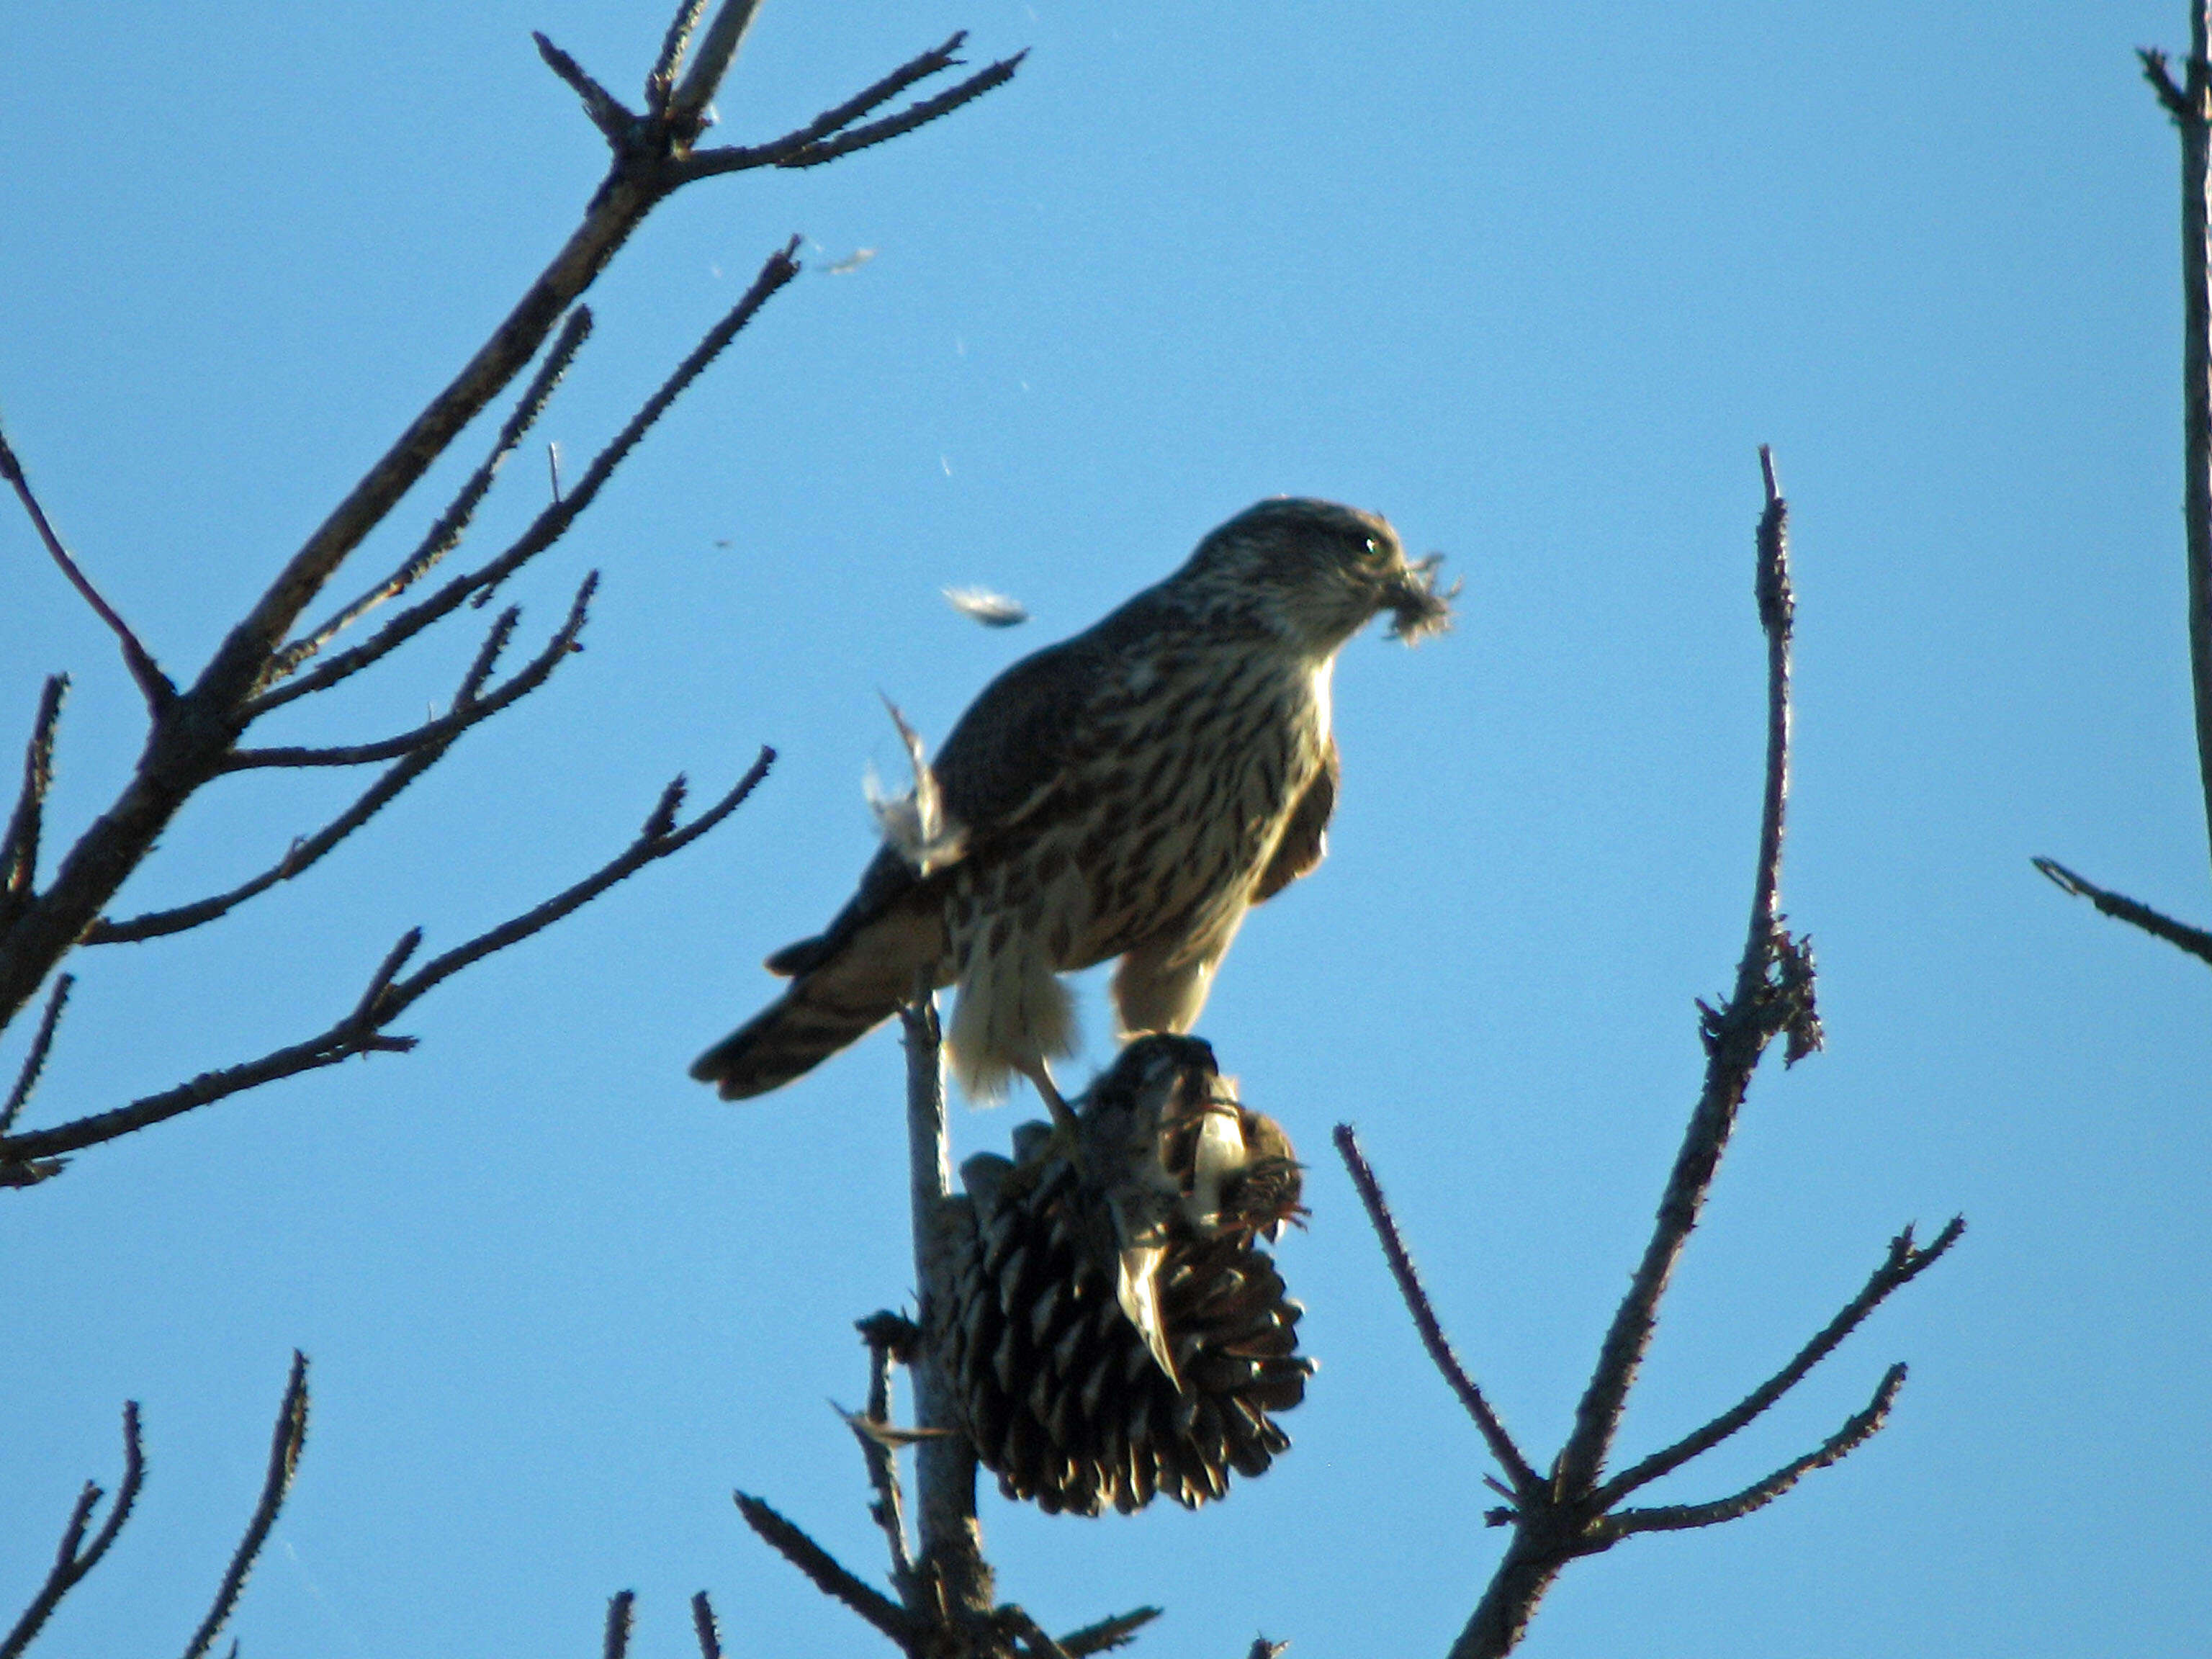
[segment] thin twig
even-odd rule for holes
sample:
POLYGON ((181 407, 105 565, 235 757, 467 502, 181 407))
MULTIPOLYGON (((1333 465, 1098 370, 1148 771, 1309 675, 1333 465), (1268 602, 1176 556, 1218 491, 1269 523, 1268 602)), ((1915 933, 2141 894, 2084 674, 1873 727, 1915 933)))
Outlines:
POLYGON ((772 295, 796 275, 796 239, 769 257, 746 294, 594 459, 576 485, 562 501, 547 505, 514 544, 477 569, 452 579, 434 593, 395 616, 361 644, 328 657, 319 666, 248 705, 248 715, 255 718, 283 702, 318 691, 366 667, 473 598, 495 589, 524 564, 557 542, 588 507, 617 468, 665 411, 772 295))
POLYGON ((732 1495, 746 1522, 767 1542, 796 1566, 825 1594, 840 1601, 903 1648, 908 1645, 915 1635, 914 1622, 904 1610, 845 1569, 807 1534, 763 1500, 739 1491, 732 1495))
POLYGON ((1872 1437, 1882 1426, 1907 1374, 1907 1366, 1899 1363, 1889 1368, 1869 1406, 1850 1419, 1819 1448, 1729 1498, 1707 1504, 1623 1510, 1608 1518, 1608 1526, 1617 1537, 1652 1531, 1704 1527, 1736 1519, 1766 1505, 1794 1486, 1805 1474, 1836 1462, 1872 1437))
MULTIPOLYGON (((588 306, 573 308, 553 346, 501 429, 489 453, 410 556, 388 576, 301 639, 281 648, 271 667, 272 677, 288 676, 364 615, 407 590, 443 559, 462 539, 503 464, 538 420, 590 333, 594 319, 588 306)), ((301 694, 295 687, 266 691, 255 703, 262 714, 301 694)))
POLYGON ((702 1590, 695 1594, 691 1601, 695 1631, 702 1659, 723 1659, 716 1619, 708 1593, 702 1590))
POLYGON ((765 775, 775 751, 767 749, 732 790, 688 826, 672 828, 673 803, 682 797, 681 778, 664 792, 643 834, 615 859, 556 896, 440 956, 403 981, 394 976, 422 938, 419 928, 404 936, 384 962, 355 1009, 317 1036, 245 1063, 201 1074, 177 1088, 52 1128, 0 1137, 0 1185, 10 1166, 112 1140, 243 1091, 371 1052, 405 1052, 415 1047, 415 1038, 386 1035, 382 1028, 435 985, 472 963, 541 931, 646 865, 673 854, 714 828, 738 807, 765 775))
POLYGON ((392 738, 361 744, 327 748, 293 747, 234 750, 220 767, 225 772, 258 769, 361 765, 388 761, 413 754, 428 746, 444 744, 465 730, 489 719, 538 688, 576 648, 576 640, 587 620, 590 603, 599 581, 599 572, 592 571, 580 584, 567 618, 540 653, 490 696, 457 703, 448 714, 392 738))
POLYGON ((153 713, 158 715, 177 695, 175 687, 123 619, 100 595, 69 553, 32 490, 20 461, 3 434, 0 431, 0 473, 13 487, 49 554, 70 583, 118 638, 126 665, 153 713))
POLYGON ((750 28, 759 7, 760 0, 724 0, 698 43, 667 101, 665 119, 679 143, 689 143, 708 124, 709 108, 750 28))
POLYGON ((2212 963, 2212 933, 2172 919, 2135 900, 2101 887, 2056 860, 2045 857, 2035 857, 2031 863, 2058 888, 2072 896, 2087 897, 2101 913, 2125 921, 2203 960, 2212 963))
POLYGON ((1162 1608, 1146 1606, 1091 1624, 1059 1638, 1060 1646, 1074 1659, 1083 1659, 1085 1656, 1116 1650, 1132 1641, 1136 1632, 1161 1615, 1162 1608))
POLYGON ((602 1659, 625 1659, 634 1619, 635 1591, 625 1589, 617 1593, 610 1600, 605 1626, 602 1659))
POLYGON ((639 120, 572 57, 540 32, 532 31, 532 38, 543 59, 556 76, 577 93, 590 119, 618 153, 629 142, 639 120))
POLYGON ((383 1017, 387 1019, 443 980, 474 962, 539 932, 645 866, 675 853, 708 832, 738 807, 766 775, 775 752, 765 746, 752 767, 726 795, 687 827, 670 829, 674 804, 682 799, 684 781, 679 777, 665 791, 645 831, 628 849, 591 875, 537 907, 439 957, 392 987, 383 1017))
MULTIPOLYGON (((906 1596, 911 1583, 913 1562, 906 1529, 903 1500, 895 1450, 879 1439, 856 1428, 855 1436, 860 1445, 874 1497, 869 1510, 885 1536, 895 1583, 906 1596)), ((870 1378, 865 1417, 871 1424, 887 1426, 892 1422, 894 1352, 892 1341, 879 1326, 864 1319, 860 1326, 870 1353, 870 1378)))
POLYGON ((268 1469, 258 1503, 209 1613, 185 1650, 185 1659, 202 1659, 233 1611, 256 1559, 283 1506, 295 1475, 307 1429, 309 1407, 307 1357, 295 1349, 287 1388, 276 1422, 268 1469))
POLYGON ((1474 1421, 1518 1495, 1540 1489, 1543 1482, 1456 1356, 1420 1280, 1376 1178, 1349 1124, 1338 1124, 1332 1137, 1363 1202, 1402 1297, 1430 1357, 1474 1421))
MULTIPOLYGON (((457 729, 450 737, 416 750, 384 773, 352 805, 313 836, 295 841, 275 866, 233 890, 184 905, 113 922, 102 919, 88 930, 82 942, 88 945, 139 941, 185 931, 213 921, 243 902, 313 866, 445 756, 460 733, 457 729)), ((512 606, 497 619, 454 696, 456 709, 471 705, 491 672, 520 614, 512 606)))
POLYGON ((689 173, 701 177, 769 167, 791 168, 817 166, 915 129, 1011 80, 1027 53, 994 62, 975 75, 897 113, 866 125, 842 131, 849 124, 915 83, 960 62, 952 53, 964 37, 963 33, 901 65, 876 83, 787 135, 759 145, 717 147, 695 152, 681 164, 689 173))
POLYGON ((45 682, 26 754, 22 784, 3 839, 0 839, 0 932, 4 932, 34 897, 46 797, 51 787, 55 733, 70 683, 66 675, 52 675, 45 682))
POLYGON ((780 168, 794 169, 822 165, 920 128, 1012 80, 1028 54, 1025 51, 994 63, 951 88, 920 101, 903 111, 805 148, 775 162, 780 168))
POLYGON ((58 1022, 74 984, 74 975, 64 972, 57 977, 15 1083, 3 1104, 0 1104, 0 1137, 6 1136, 37 1086, 58 1022))
POLYGON ((143 1480, 144 1466, 137 1403, 129 1401, 122 1412, 125 1469, 107 1516, 88 1547, 83 1547, 84 1535, 93 1511, 104 1494, 98 1484, 88 1480, 79 1494, 51 1570, 28 1607, 0 1643, 0 1659, 18 1659, 71 1588, 89 1574, 112 1544, 133 1508, 143 1480))
POLYGON ((682 69, 690 42, 708 0, 680 0, 646 82, 646 101, 649 111, 665 117, 670 94, 682 69))
POLYGON ((1030 1659, 1072 1659, 1062 1645, 1041 1627, 1030 1615, 1017 1604, 1002 1604, 995 1612, 995 1619, 1000 1627, 1016 1637, 1030 1659))
POLYGON ((1651 1239, 1601 1346, 1598 1364, 1577 1408, 1575 1427, 1559 1460, 1558 1478, 1566 1492, 1587 1492, 1597 1483, 1638 1370, 1656 1330, 1657 1308, 1711 1188, 1755 1067, 1773 1037, 1809 1018, 1809 982, 1792 994, 1794 948, 1781 928, 1778 907, 1789 776, 1791 632, 1794 608, 1788 569, 1787 504, 1778 490, 1770 451, 1759 450, 1767 502, 1759 524, 1756 598, 1768 648, 1766 757, 1754 893, 1744 950, 1730 999, 1704 1026, 1708 1051, 1705 1084, 1660 1205, 1651 1239))
POLYGON ((2178 129, 2180 141, 2181 258, 2184 308, 2184 516, 2191 675, 2200 771, 2208 836, 2212 836, 2212 246, 2209 246, 2208 191, 2212 191, 2212 3, 2191 0, 2191 44, 2182 84, 2176 85, 2161 53, 2140 53, 2146 77, 2178 129))
POLYGON ((1594 1495, 1594 1501, 1608 1510, 1631 1493, 1703 1454, 1752 1422, 1795 1386, 1893 1293, 1909 1283, 1948 1253, 1966 1230, 1964 1217, 1954 1217, 1926 1249, 1917 1248, 1909 1225, 1892 1241, 1887 1255, 1859 1293, 1780 1370, 1728 1412, 1606 1482, 1594 1495))

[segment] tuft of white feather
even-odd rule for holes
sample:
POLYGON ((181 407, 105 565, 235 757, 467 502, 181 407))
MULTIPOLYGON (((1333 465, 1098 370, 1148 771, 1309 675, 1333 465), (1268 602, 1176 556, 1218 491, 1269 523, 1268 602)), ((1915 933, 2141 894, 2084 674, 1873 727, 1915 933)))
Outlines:
POLYGON ((984 626, 997 629, 1011 628, 1029 620, 1030 612, 1018 600, 979 586, 963 587, 947 587, 942 590, 946 601, 957 611, 984 626))
POLYGON ((863 787, 872 812, 884 839, 923 877, 957 861, 963 854, 966 828, 945 816, 936 776, 927 758, 921 738, 887 696, 882 698, 908 754, 914 780, 912 789, 895 795, 886 790, 871 766, 863 787))

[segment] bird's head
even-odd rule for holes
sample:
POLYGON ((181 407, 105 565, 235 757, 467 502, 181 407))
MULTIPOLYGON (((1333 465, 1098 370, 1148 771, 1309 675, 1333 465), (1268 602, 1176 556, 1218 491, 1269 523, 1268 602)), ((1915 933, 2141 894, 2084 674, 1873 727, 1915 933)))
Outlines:
POLYGON ((1329 656, 1374 617, 1389 611, 1394 635, 1409 643, 1448 627, 1454 589, 1440 592, 1436 581, 1440 554, 1409 562, 1395 531, 1382 516, 1334 502, 1300 497, 1274 497, 1260 502, 1217 528, 1202 541, 1177 579, 1219 593, 1314 655, 1329 656))

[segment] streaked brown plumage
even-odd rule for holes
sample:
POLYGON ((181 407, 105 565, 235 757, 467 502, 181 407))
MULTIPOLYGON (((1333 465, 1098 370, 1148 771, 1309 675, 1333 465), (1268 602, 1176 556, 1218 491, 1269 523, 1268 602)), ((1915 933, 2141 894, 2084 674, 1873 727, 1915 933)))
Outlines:
POLYGON ((697 1060, 691 1073, 731 1099, 758 1095, 796 1078, 896 1012, 923 984, 961 987, 947 1048, 970 1099, 997 1098, 1013 1073, 1030 1077, 1053 1102, 1048 1064, 1075 1047, 1072 1001, 1056 975, 1119 957, 1111 994, 1124 1031, 1188 1030, 1246 911, 1320 863, 1339 775, 1330 725, 1330 678, 1337 651, 1382 611, 1408 641, 1446 625, 1449 598, 1436 592, 1432 558, 1409 565, 1394 531, 1380 516, 1315 499, 1274 498, 1251 507, 1207 535, 1183 567, 1081 634, 1018 662, 988 685, 955 726, 932 769, 945 822, 924 855, 887 843, 864 873, 858 892, 823 933, 777 951, 767 965, 793 981, 781 998, 697 1060))

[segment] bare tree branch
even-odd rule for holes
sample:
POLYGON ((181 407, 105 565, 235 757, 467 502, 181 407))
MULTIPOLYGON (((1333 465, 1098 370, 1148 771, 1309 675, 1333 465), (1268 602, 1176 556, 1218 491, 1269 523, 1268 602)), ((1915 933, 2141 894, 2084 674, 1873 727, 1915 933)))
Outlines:
POLYGON ((1838 1462, 1872 1437, 1882 1426, 1908 1372, 1901 1362, 1889 1368, 1868 1407, 1850 1419, 1821 1446, 1731 1497, 1709 1504, 1626 1510, 1609 1517, 1607 1524, 1617 1537, 1652 1531, 1699 1528, 1740 1518, 1769 1504, 1795 1486, 1805 1474, 1838 1462))
POLYGON ((5 436, 0 431, 0 476, 11 484, 47 550, 69 582, 118 638, 127 667, 153 713, 157 715, 177 695, 175 687, 122 618, 102 597, 72 558, 50 522, 31 488, 19 460, 5 436))
POLYGON ((1662 1200, 1652 1237, 1601 1346, 1600 1361, 1577 1411, 1576 1427, 1560 1456, 1559 1478, 1569 1490, 1589 1490, 1599 1477, 1638 1369, 1656 1329, 1657 1307, 1699 1214, 1754 1070, 1768 1043, 1785 1030, 1802 1030, 1810 1018, 1809 964, 1780 925, 1778 902, 1789 774, 1791 627, 1794 610, 1788 569, 1787 507, 1776 482, 1770 453, 1761 447, 1766 504, 1759 525, 1756 594, 1768 647, 1768 732, 1762 816, 1751 918, 1733 994, 1718 1012, 1709 1012, 1704 1030, 1708 1053, 1705 1085, 1662 1200))
POLYGON ((282 703, 318 691, 366 667, 474 597, 489 593, 531 559, 556 543, 589 506, 616 469, 665 410, 765 303, 798 273, 795 239, 769 257, 745 295, 596 458, 572 492, 545 507, 512 546, 479 568, 451 580, 434 593, 398 614, 360 645, 331 656, 319 666, 248 705, 253 718, 282 703))
POLYGON ((307 1359, 295 1349, 287 1388, 273 1431, 270 1462, 259 1498, 209 1613, 185 1650, 185 1659, 203 1659, 229 1616, 287 1497, 305 1441, 308 1420, 307 1359))
POLYGON ((51 1571, 27 1607, 0 1643, 0 1659, 18 1659, 69 1591, 91 1572, 112 1544, 131 1511, 143 1481, 144 1464, 137 1401, 128 1401, 123 1410, 125 1472, 109 1513, 88 1548, 83 1539, 93 1512, 104 1493, 97 1483, 87 1481, 75 1505, 51 1571))
POLYGON ((624 1659, 634 1621, 635 1592, 625 1589, 611 1598, 605 1622, 603 1646, 604 1659, 624 1659))
POLYGON ((2191 41, 2183 82, 2177 86, 2160 53, 2140 53, 2146 77, 2177 128, 2180 137, 2181 264, 2184 305, 2184 510, 2190 660, 2200 773, 2209 835, 2212 835, 2212 7, 2204 0, 2191 0, 2191 41))
POLYGON ((671 94, 684 64, 691 38, 708 0, 681 0, 665 34, 663 43, 646 82, 646 100, 648 110, 665 118, 671 94))
POLYGON ((684 798, 685 781, 680 775, 665 791, 640 836, 617 858, 544 903, 435 958, 406 979, 394 983, 380 1006, 380 1018, 388 1020, 439 982, 476 961, 509 946, 552 924, 645 866, 674 853, 711 830, 737 808, 766 775, 775 752, 765 746, 752 767, 727 793, 687 827, 674 829, 672 822, 684 798))
POLYGON ((975 75, 894 115, 848 131, 840 131, 907 88, 961 62, 954 54, 965 38, 964 33, 899 66, 876 83, 787 135, 759 145, 718 147, 695 152, 683 165, 692 175, 703 177, 769 167, 793 168, 820 165, 923 125, 1009 81, 1018 70, 1027 52, 994 62, 975 75))
POLYGON ((2132 899, 2099 886, 2053 859, 2038 856, 2031 860, 2037 869, 2065 893, 2088 898, 2100 912, 2128 922, 2198 958, 2212 963, 2212 933, 2179 921, 2132 899))
POLYGON ((592 571, 580 584, 565 622, 540 653, 490 696, 457 702, 448 714, 392 738, 362 744, 328 748, 297 747, 234 750, 219 765, 223 772, 267 768, 293 768, 368 764, 407 757, 432 746, 442 747, 465 730, 489 719, 540 687, 576 647, 576 640, 588 617, 589 605, 599 582, 599 572, 592 571))
POLYGON ((532 31, 532 38, 544 61, 580 99, 588 117, 617 151, 628 142, 639 119, 582 68, 575 59, 540 32, 532 31))
POLYGON ((702 1590, 696 1594, 691 1601, 695 1630, 702 1659, 723 1659, 716 1620, 708 1593, 702 1590))
POLYGON ((37 1085, 59 1020, 74 983, 74 976, 65 972, 57 977, 16 1081, 0 1110, 0 1137, 9 1133, 37 1085))
MULTIPOLYGON (((272 678, 289 676, 337 635, 373 610, 407 590, 445 557, 462 539, 502 465, 536 422, 591 331, 594 318, 588 306, 573 307, 560 335, 497 435, 491 450, 410 556, 394 572, 305 636, 281 648, 271 666, 272 678)), ((293 700, 293 687, 269 690, 255 702, 258 714, 293 700)))
MULTIPOLYGON (((459 731, 415 751, 383 774, 351 806, 313 836, 295 841, 276 866, 231 890, 183 906, 148 913, 118 923, 100 919, 88 930, 82 942, 88 945, 139 941, 184 931, 215 920, 246 901, 311 867, 440 760, 459 736, 459 731)), ((470 706, 491 672, 519 618, 520 610, 510 606, 496 621, 454 696, 455 709, 470 706)))
POLYGON ((204 1073, 175 1089, 52 1128, 0 1137, 0 1185, 10 1167, 113 1139, 245 1090, 338 1062, 356 1054, 408 1051, 416 1039, 386 1035, 382 1029, 428 990, 463 968, 548 927, 635 871, 690 844, 732 812, 765 775, 775 753, 766 750, 731 791, 689 825, 675 828, 673 817, 684 793, 680 777, 665 791, 641 835, 623 854, 556 896, 438 957, 404 981, 396 976, 422 939, 421 929, 411 930, 389 953, 354 1009, 324 1032, 248 1062, 204 1073))
MULTIPOLYGON (((903 1597, 911 1597, 913 1568, 896 1454, 891 1445, 855 1426, 855 1437, 860 1446, 874 1495, 870 1513, 885 1535, 893 1581, 903 1597)), ((860 1328, 870 1352, 871 1368, 866 1415, 869 1423, 888 1428, 893 1420, 892 1376, 898 1341, 887 1321, 895 1316, 878 1315, 860 1322, 860 1328)))
POLYGON ((1162 1608, 1146 1606, 1091 1624, 1059 1638, 1060 1646, 1073 1659, 1083 1659, 1085 1656, 1113 1650, 1131 1643, 1138 1631, 1161 1615, 1162 1608))
POLYGON ((761 0, 723 0, 667 101, 665 119, 680 144, 691 143, 708 123, 709 108, 754 20, 761 0))
MULTIPOLYGON (((942 1053, 942 1035, 933 997, 926 985, 918 985, 919 999, 901 1012, 906 1052, 910 1212, 916 1276, 922 1302, 921 1325, 928 1329, 934 1309, 946 1305, 951 1272, 939 1213, 951 1194, 951 1172, 942 1053)), ((969 1626, 988 1618, 996 1604, 992 1571, 985 1559, 975 1505, 975 1454, 964 1432, 923 1441, 916 1449, 918 1575, 939 1596, 947 1621, 969 1626)), ((925 1344, 918 1363, 912 1367, 917 1425, 925 1430, 961 1428, 954 1394, 934 1344, 925 1344)))
POLYGON ((1516 1494, 1536 1491, 1544 1485, 1477 1385, 1462 1366, 1425 1292, 1380 1187, 1350 1124, 1338 1124, 1334 1132, 1334 1140, 1363 1202, 1402 1297, 1429 1355, 1477 1426, 1516 1494))
POLYGON ((51 787, 55 731, 70 684, 66 675, 52 675, 46 680, 26 754, 22 786, 3 839, 0 839, 0 933, 4 933, 34 897, 45 799, 51 787))
POLYGON ((744 1519, 762 1538, 799 1568, 822 1592, 842 1602, 902 1648, 908 1648, 915 1635, 914 1622, 904 1610, 845 1569, 803 1531, 761 1499, 738 1491, 732 1495, 744 1519))
POLYGON ((1608 1510, 1631 1493, 1705 1453, 1747 1425, 1781 1398, 1845 1339, 1876 1307, 1948 1253, 1966 1230, 1964 1217, 1954 1217, 1927 1249, 1916 1248, 1910 1224, 1892 1241, 1886 1260, 1873 1273, 1862 1291, 1780 1370, 1732 1408, 1698 1430, 1604 1483, 1593 1497, 1608 1510))

